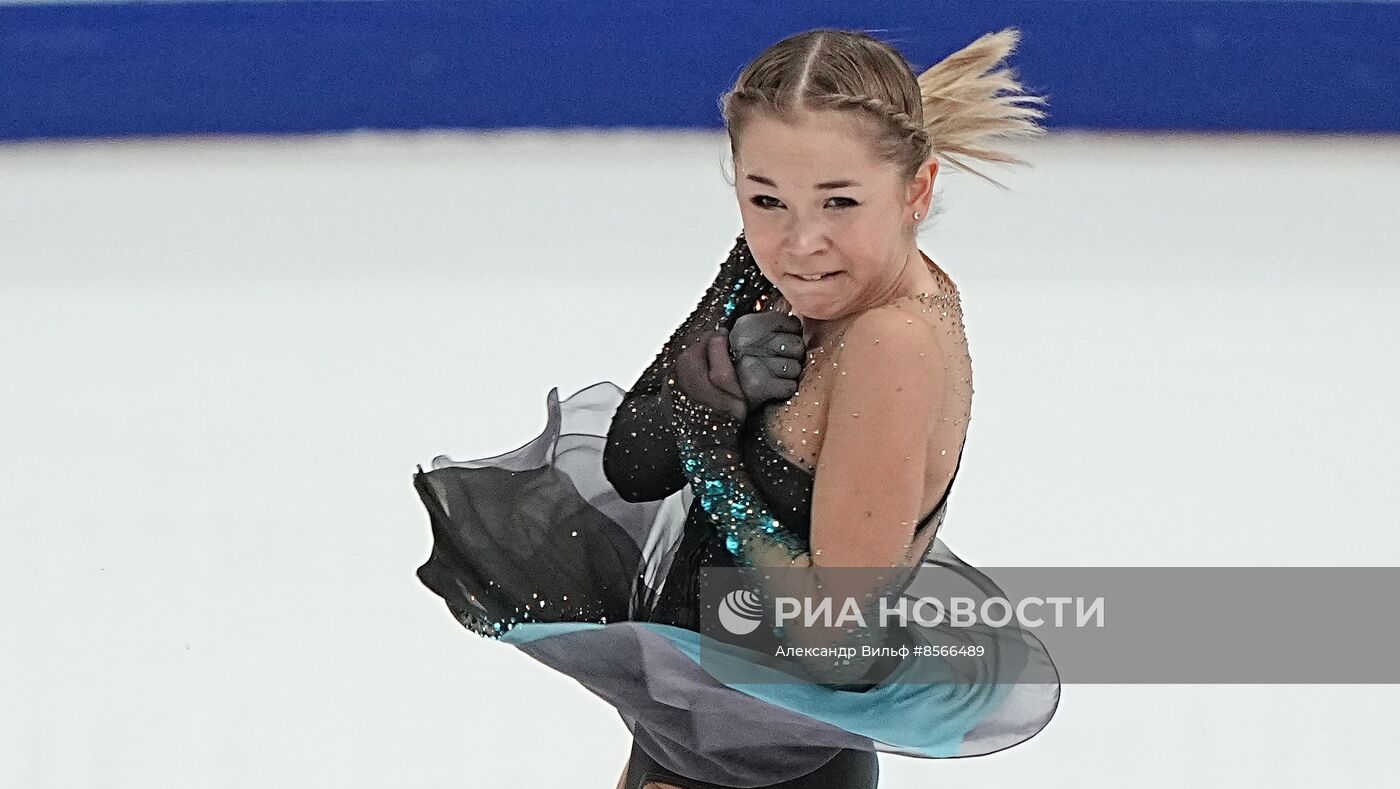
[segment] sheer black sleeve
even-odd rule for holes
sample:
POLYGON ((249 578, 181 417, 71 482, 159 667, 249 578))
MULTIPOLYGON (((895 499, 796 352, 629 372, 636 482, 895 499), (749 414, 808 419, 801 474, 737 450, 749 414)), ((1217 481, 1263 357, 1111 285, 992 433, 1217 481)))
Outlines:
POLYGON ((681 489, 687 481, 681 467, 669 396, 666 391, 673 374, 677 357, 694 335, 716 329, 730 330, 735 320, 745 314, 762 309, 766 299, 777 292, 758 269, 741 233, 703 298, 688 317, 673 333, 653 361, 628 392, 612 420, 603 459, 604 473, 621 497, 630 502, 659 500, 681 489))

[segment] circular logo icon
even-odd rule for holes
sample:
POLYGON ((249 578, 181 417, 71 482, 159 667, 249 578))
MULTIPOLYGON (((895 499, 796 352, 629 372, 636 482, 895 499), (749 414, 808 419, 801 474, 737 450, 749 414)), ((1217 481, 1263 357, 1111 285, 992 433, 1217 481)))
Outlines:
POLYGON ((721 600, 718 609, 718 617, 723 627, 731 633, 737 635, 746 635, 753 632, 760 624, 762 617, 762 608, 759 596, 751 590, 743 589, 730 592, 721 600))

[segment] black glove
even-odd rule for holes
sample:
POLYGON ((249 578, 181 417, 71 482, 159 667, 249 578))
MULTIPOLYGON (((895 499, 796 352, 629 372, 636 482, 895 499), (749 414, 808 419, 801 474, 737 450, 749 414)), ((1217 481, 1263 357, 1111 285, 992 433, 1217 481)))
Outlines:
POLYGON ((690 338, 686 347, 677 358, 674 374, 675 386, 667 385, 668 392, 673 399, 688 400, 690 405, 706 412, 707 421, 714 423, 732 422, 736 425, 746 418, 748 410, 734 367, 729 355, 727 338, 723 330, 711 330, 690 338))
POLYGON ((777 310, 747 313, 737 319, 729 333, 730 358, 734 363, 739 385, 742 390, 748 409, 752 410, 771 400, 786 400, 796 393, 805 355, 801 321, 796 317, 777 310))

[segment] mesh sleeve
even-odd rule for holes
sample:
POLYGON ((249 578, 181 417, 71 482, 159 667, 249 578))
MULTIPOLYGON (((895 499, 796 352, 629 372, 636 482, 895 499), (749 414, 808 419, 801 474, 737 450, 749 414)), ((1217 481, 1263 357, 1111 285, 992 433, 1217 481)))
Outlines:
POLYGON ((741 233, 700 302, 686 319, 672 334, 653 361, 627 393, 612 420, 604 454, 604 473, 622 498, 630 502, 659 500, 681 489, 687 481, 680 464, 676 433, 671 411, 671 400, 666 390, 674 372, 677 357, 695 335, 715 329, 729 330, 740 316, 761 309, 776 291, 759 270, 741 233))

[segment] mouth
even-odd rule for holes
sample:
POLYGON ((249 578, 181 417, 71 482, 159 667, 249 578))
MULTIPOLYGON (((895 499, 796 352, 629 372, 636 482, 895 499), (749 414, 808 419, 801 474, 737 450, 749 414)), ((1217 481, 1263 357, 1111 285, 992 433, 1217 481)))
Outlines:
POLYGON ((788 274, 790 278, 806 282, 818 282, 830 279, 842 273, 842 271, 835 271, 809 275, 804 275, 788 274))

